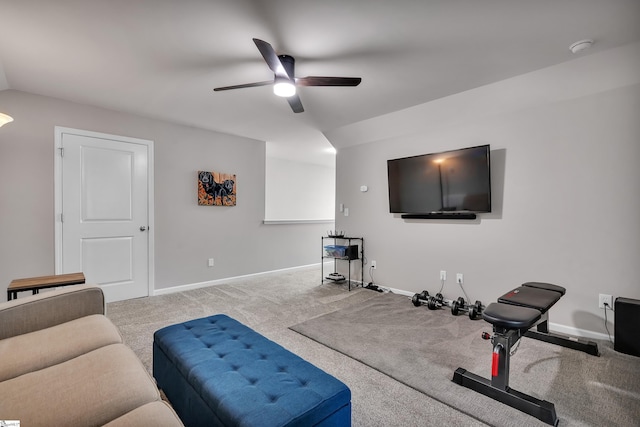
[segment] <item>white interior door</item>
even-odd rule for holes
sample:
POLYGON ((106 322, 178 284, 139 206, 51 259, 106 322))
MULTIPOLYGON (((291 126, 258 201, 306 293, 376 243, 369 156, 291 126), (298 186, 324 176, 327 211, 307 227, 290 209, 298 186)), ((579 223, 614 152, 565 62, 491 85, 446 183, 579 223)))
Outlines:
POLYGON ((98 284, 103 288, 107 302, 147 296, 150 288, 149 235, 150 222, 149 217, 149 141, 137 141, 132 139, 86 132, 61 131, 59 136, 60 160, 61 214, 60 219, 61 255, 57 261, 62 273, 82 271, 85 275, 87 283, 98 284))

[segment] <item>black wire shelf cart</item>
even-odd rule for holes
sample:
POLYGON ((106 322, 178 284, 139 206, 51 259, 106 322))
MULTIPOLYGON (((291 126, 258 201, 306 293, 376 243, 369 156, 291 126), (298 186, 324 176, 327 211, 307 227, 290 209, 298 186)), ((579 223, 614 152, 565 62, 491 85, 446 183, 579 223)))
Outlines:
POLYGON ((351 277, 351 266, 352 262, 360 262, 360 274, 361 283, 364 283, 364 239, 361 237, 331 236, 322 236, 321 240, 322 246, 321 279, 321 283, 329 282, 340 283, 347 282, 349 291, 351 290, 352 285, 357 286, 359 282, 352 282, 351 277), (344 261, 348 262, 348 273, 347 277, 337 272, 338 261, 344 261), (333 259, 333 272, 329 274, 325 277, 324 271, 325 267, 325 259, 333 259))

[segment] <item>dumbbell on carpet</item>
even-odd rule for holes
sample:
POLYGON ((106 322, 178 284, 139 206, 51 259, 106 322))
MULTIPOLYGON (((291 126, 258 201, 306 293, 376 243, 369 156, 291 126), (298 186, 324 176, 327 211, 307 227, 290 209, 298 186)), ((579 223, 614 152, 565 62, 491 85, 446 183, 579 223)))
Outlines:
POLYGON ((424 304, 431 310, 435 310, 443 306, 449 306, 449 301, 445 300, 442 294, 438 293, 434 296, 430 296, 427 290, 417 293, 412 297, 412 302, 414 306, 418 307, 424 304))
POLYGON ((471 320, 475 320, 480 318, 484 307, 480 300, 476 301, 474 305, 467 305, 463 297, 460 297, 456 300, 451 302, 451 312, 453 315, 457 315, 462 312, 467 313, 471 320))
POLYGON ((420 293, 415 294, 412 298, 412 303, 417 307, 425 304, 430 310, 434 310, 439 308, 443 306, 449 306, 449 301, 445 300, 442 294, 438 293, 434 296, 429 295, 428 291, 423 291, 420 293))
POLYGON ((471 320, 475 320, 480 318, 484 307, 480 301, 476 301, 474 305, 467 305, 464 298, 460 297, 456 300, 446 300, 442 294, 438 293, 434 296, 429 295, 428 291, 425 290, 420 293, 413 294, 412 302, 414 306, 418 307, 424 304, 431 310, 436 310, 445 307, 450 307, 452 315, 457 315, 461 313, 467 313, 471 320))
POLYGON ((429 295, 428 291, 424 290, 420 293, 416 293, 412 298, 412 301, 413 305, 417 307, 421 306, 424 301, 426 303, 429 297, 429 295))
POLYGON ((440 293, 438 293, 434 296, 430 296, 427 301, 427 307, 431 310, 435 310, 440 308, 443 306, 448 306, 448 301, 444 299, 443 295, 440 293))

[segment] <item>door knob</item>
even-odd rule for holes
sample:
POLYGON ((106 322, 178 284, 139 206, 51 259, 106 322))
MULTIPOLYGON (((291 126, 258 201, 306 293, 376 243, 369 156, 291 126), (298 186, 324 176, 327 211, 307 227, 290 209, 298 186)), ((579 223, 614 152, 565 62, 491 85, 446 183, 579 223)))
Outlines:
POLYGON ((140 231, 142 231, 142 232, 146 230, 146 226, 140 226, 140 231))

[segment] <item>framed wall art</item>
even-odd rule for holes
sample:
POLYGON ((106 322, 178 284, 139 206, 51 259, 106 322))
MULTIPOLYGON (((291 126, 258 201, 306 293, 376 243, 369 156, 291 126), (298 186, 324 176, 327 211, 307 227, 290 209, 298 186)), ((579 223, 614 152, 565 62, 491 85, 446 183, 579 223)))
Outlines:
POLYGON ((236 206, 236 175, 215 172, 203 171, 198 171, 198 205, 207 206, 236 206))

